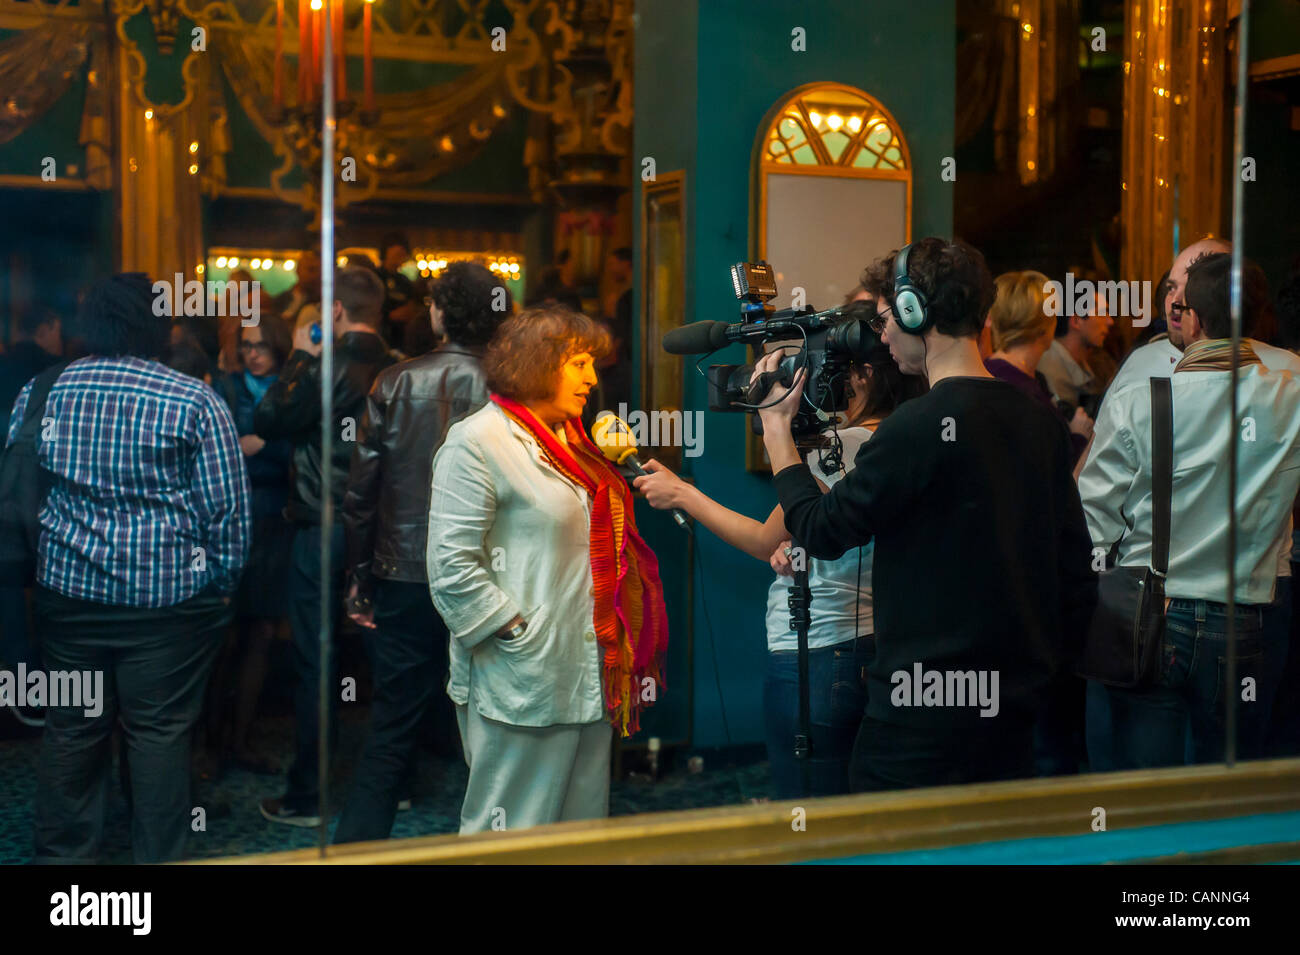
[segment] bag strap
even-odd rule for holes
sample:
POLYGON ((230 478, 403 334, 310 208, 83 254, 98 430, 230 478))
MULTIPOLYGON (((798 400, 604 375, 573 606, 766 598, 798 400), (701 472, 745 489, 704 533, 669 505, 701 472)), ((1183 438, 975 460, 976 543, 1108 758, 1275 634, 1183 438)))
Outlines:
POLYGON ((1171 379, 1167 377, 1152 377, 1150 381, 1152 415, 1151 444, 1152 474, 1152 521, 1153 529, 1151 563, 1153 572, 1162 579, 1167 575, 1168 566, 1172 487, 1172 402, 1171 379))
POLYGON ((25 435, 34 439, 35 443, 39 445, 40 425, 49 393, 57 379, 70 362, 64 361, 57 363, 38 374, 33 380, 24 412, 24 418, 18 433, 19 436, 25 435))

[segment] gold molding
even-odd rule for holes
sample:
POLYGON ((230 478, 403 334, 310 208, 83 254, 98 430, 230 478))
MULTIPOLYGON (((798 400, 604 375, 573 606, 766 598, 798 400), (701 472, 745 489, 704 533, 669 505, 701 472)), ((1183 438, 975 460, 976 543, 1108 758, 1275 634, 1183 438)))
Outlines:
POLYGON ((51 181, 42 180, 39 176, 16 174, 0 174, 0 188, 11 188, 41 190, 50 189, 62 191, 97 191, 82 178, 63 176, 51 181))
POLYGON ((1300 54, 1292 54, 1258 61, 1249 65, 1249 75, 1252 80, 1257 81, 1271 80, 1300 74, 1300 54))
MULTIPOLYGON (((658 346, 658 338, 667 330, 654 323, 649 313, 650 290, 653 286, 653 276, 649 274, 648 211, 651 200, 659 195, 676 196, 680 208, 682 262, 677 266, 681 283, 679 307, 683 322, 687 317, 686 283, 686 262, 690 245, 688 201, 684 169, 657 173, 654 181, 642 182, 640 225, 641 257, 641 313, 639 317, 639 334, 642 340, 641 359, 641 406, 647 412, 681 410, 685 402, 686 365, 683 356, 669 355, 658 346), (672 365, 681 362, 680 372, 672 365)), ((655 457, 674 471, 681 471, 682 449, 664 446, 653 449, 655 457)))
MULTIPOLYGON (((456 192, 441 190, 391 189, 380 189, 368 198, 375 201, 396 200, 435 204, 440 203, 514 205, 534 205, 532 198, 526 195, 483 193, 456 192)), ((244 198, 262 200, 271 199, 292 204, 301 204, 304 196, 303 190, 285 190, 279 193, 268 187, 244 187, 224 186, 218 193, 219 197, 244 198)))
MULTIPOLYGON (((331 847, 323 860, 315 849, 213 860, 217 864, 401 864, 468 863, 519 864, 670 864, 787 863, 1015 840, 1091 834, 1094 807, 1104 806, 1108 831, 1300 810, 1300 758, 1242 763, 1231 768, 1215 765, 1040 779, 628 816, 595 821, 563 823, 514 832, 436 836, 331 847), (806 830, 793 831, 791 810, 797 806, 806 810, 806 830)), ((1216 851, 1238 861, 1256 861, 1252 853, 1295 856, 1280 842, 1216 851)), ((1185 861, 1165 855, 1150 861, 1185 861)))

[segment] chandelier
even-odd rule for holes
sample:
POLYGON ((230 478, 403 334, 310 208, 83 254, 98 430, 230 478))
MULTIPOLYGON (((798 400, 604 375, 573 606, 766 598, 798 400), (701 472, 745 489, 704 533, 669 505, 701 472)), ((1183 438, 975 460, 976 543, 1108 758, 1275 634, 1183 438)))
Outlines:
MULTIPOLYGON (((351 118, 362 131, 374 127, 380 117, 375 105, 373 74, 373 0, 361 0, 362 26, 363 89, 359 100, 348 92, 344 20, 345 0, 331 0, 326 10, 325 0, 297 0, 298 56, 296 66, 296 97, 290 105, 285 94, 287 67, 285 60, 286 0, 276 0, 275 51, 273 78, 273 102, 267 120, 280 130, 293 153, 313 166, 319 164, 325 99, 332 98, 336 118, 351 118), (324 30, 329 30, 334 61, 333 79, 329 89, 324 88, 324 30)), ((336 140, 338 153, 345 156, 353 150, 348 127, 339 125, 336 140)))

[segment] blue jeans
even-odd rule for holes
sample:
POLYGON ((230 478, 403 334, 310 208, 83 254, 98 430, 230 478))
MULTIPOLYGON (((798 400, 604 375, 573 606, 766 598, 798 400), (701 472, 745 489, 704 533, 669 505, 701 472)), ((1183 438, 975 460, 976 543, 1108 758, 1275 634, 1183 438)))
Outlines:
POLYGON ((1175 599, 1170 601, 1158 673, 1152 686, 1139 690, 1108 688, 1113 732, 1113 753, 1116 769, 1144 768, 1220 761, 1224 758, 1226 737, 1225 712, 1229 692, 1236 698, 1238 753, 1242 759, 1257 757, 1268 718, 1264 701, 1273 699, 1278 674, 1266 668, 1263 605, 1240 605, 1236 608, 1237 686, 1226 686, 1226 604, 1203 600, 1175 599), (1255 701, 1242 701, 1241 681, 1249 677, 1255 680, 1255 701), (1191 732, 1190 749, 1186 732, 1191 732))
MULTIPOLYGON (((811 748, 809 761, 811 797, 848 793, 848 763, 866 705, 865 669, 874 655, 874 637, 866 636, 809 652, 811 748)), ((773 799, 792 799, 804 795, 801 762, 794 756, 794 739, 798 729, 798 655, 795 650, 768 653, 763 695, 765 740, 772 772, 773 799)))
MULTIPOLYGON (((1300 755, 1300 608, 1294 599, 1293 582, 1300 573, 1300 563, 1292 562, 1292 578, 1279 578, 1279 598, 1282 594, 1283 579, 1287 584, 1284 604, 1290 606, 1289 619, 1279 620, 1281 649, 1287 653, 1279 668, 1281 675, 1278 691, 1271 714, 1269 738, 1266 744, 1266 756, 1273 759, 1300 755)), ((1279 616, 1284 612, 1275 600, 1279 616)))
POLYGON ((102 850, 111 770, 111 739, 116 725, 121 722, 131 794, 131 842, 135 863, 159 863, 180 860, 191 828, 193 803, 190 777, 191 733, 199 718, 206 684, 234 610, 219 597, 205 591, 171 607, 149 608, 109 605, 73 598, 38 586, 35 590, 35 617, 44 639, 45 664, 53 670, 99 672, 103 681, 99 712, 90 714, 81 706, 49 706, 37 771, 35 810, 35 862, 47 864, 94 864, 102 850))

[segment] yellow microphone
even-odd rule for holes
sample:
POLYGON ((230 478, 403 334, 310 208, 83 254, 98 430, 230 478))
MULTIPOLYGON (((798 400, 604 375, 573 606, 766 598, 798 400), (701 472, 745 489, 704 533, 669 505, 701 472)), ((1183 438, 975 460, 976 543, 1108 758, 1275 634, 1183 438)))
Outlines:
MULTIPOLYGON (((619 417, 611 411, 602 411, 597 416, 591 428, 591 436, 595 445, 607 459, 616 465, 628 468, 639 476, 651 474, 643 466, 638 457, 635 438, 627 424, 619 417)), ((686 516, 680 509, 674 508, 671 513, 677 524, 685 530, 690 531, 689 521, 686 516)))

